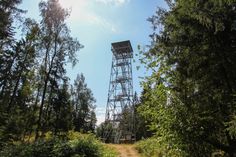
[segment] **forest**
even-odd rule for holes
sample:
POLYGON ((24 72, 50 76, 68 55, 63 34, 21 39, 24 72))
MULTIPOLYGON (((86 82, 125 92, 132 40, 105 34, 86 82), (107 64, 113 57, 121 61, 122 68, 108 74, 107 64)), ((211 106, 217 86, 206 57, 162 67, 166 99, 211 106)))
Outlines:
MULTIPOLYGON (((156 11, 151 17, 147 17, 147 21, 152 27, 153 31, 150 35, 151 42, 145 50, 139 47, 139 61, 152 74, 141 81, 142 91, 140 98, 136 93, 133 101, 134 105, 135 127, 136 142, 132 146, 139 155, 145 157, 236 157, 236 10, 236 0, 165 0, 168 8, 157 7, 156 11)), ((97 119, 95 111, 96 105, 92 90, 88 87, 83 73, 79 73, 75 80, 71 80, 67 73, 67 65, 74 67, 80 59, 76 54, 88 44, 84 45, 71 35, 71 31, 66 21, 70 15, 70 11, 62 7, 58 0, 41 1, 38 5, 40 14, 40 21, 29 18, 22 18, 27 10, 18 9, 23 0, 0 0, 0 157, 114 157, 119 156, 119 152, 109 144, 105 144, 102 138, 105 129, 110 126, 105 123, 96 126, 97 119), (16 37, 18 32, 22 34, 22 38, 16 37), (20 23, 20 28, 16 27, 15 23, 20 23)), ((125 115, 123 121, 128 120, 125 115)), ((128 148, 130 145, 123 145, 128 148)), ((124 115, 129 113, 124 111, 124 115)))

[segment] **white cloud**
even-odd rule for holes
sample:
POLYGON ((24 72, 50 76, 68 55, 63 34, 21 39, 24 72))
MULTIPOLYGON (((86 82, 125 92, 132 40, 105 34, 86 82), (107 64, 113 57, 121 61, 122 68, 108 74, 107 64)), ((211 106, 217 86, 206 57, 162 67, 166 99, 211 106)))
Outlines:
POLYGON ((111 22, 104 18, 99 16, 92 13, 90 13, 86 15, 82 15, 84 16, 80 18, 86 21, 91 24, 99 26, 103 26, 102 27, 109 30, 114 33, 118 33, 118 31, 115 25, 111 22))
MULTIPOLYGON (((76 22, 80 22, 89 24, 102 27, 102 28, 110 31, 117 34, 118 30, 115 24, 112 22, 96 14, 93 9, 90 8, 91 3, 95 1, 81 0, 60 0, 61 5, 65 8, 71 8, 72 10, 71 15, 69 20, 73 23, 76 22)), ((115 1, 120 1, 121 4, 122 2, 127 0, 117 0, 115 1)))
POLYGON ((97 0, 95 1, 100 2, 107 5, 113 5, 120 6, 129 2, 131 0, 97 0))
POLYGON ((84 8, 88 6, 88 2, 90 1, 84 0, 59 0, 59 1, 63 8, 75 8, 79 7, 79 10, 84 8))
POLYGON ((105 121, 105 114, 106 110, 105 107, 98 107, 97 106, 96 111, 97 125, 99 125, 103 122, 105 121))

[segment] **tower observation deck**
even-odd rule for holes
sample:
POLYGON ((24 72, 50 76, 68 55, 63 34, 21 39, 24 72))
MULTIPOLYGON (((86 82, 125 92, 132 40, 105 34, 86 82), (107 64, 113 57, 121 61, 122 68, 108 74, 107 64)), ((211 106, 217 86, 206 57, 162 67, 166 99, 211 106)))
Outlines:
POLYGON ((133 89, 132 70, 132 66, 133 50, 130 41, 120 41, 122 42, 111 43, 111 49, 113 54, 112 57, 112 61, 110 79, 108 94, 107 105, 106 109, 105 122, 106 127, 103 136, 104 141, 113 143, 132 142, 134 139, 134 119, 133 96, 133 89))

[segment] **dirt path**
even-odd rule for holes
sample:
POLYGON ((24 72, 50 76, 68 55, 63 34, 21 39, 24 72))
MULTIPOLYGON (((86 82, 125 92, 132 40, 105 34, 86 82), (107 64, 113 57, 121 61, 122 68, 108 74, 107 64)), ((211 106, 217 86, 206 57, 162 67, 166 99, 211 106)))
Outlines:
POLYGON ((133 145, 125 144, 110 144, 108 145, 116 149, 117 151, 118 153, 119 151, 119 156, 117 157, 140 157, 140 156, 136 150, 135 149, 133 145))

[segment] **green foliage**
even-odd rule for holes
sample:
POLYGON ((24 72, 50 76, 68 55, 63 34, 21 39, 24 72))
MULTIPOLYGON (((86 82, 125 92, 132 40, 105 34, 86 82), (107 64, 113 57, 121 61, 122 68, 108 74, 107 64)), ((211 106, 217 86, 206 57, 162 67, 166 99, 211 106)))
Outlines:
POLYGON ((90 137, 85 137, 87 138, 78 139, 70 142, 71 146, 75 152, 77 152, 78 155, 83 156, 99 157, 100 155, 98 149, 99 149, 99 145, 96 144, 94 138, 90 137))
POLYGON ((51 156, 60 157, 69 156, 71 153, 71 149, 68 144, 64 141, 57 139, 52 139, 48 141, 42 140, 42 139, 32 143, 20 143, 3 148, 5 149, 0 154, 3 157, 11 157, 15 156, 24 157, 47 157, 51 156))
POLYGON ((145 157, 162 157, 166 156, 177 157, 182 157, 183 155, 184 154, 180 152, 182 151, 178 149, 173 149, 171 145, 166 145, 164 141, 163 143, 160 139, 152 137, 153 138, 150 138, 140 141, 135 144, 135 146, 139 153, 140 153, 145 157))
POLYGON ((155 15, 148 20, 153 24, 154 32, 151 36, 153 40, 151 48, 148 52, 144 52, 144 58, 140 60, 146 64, 149 70, 152 70, 152 74, 143 84, 144 89, 148 89, 138 111, 147 120, 151 120, 150 128, 156 132, 155 138, 163 142, 161 146, 170 145, 172 150, 179 149, 182 156, 210 156, 215 152, 222 152, 227 156, 233 157, 236 153, 235 122, 235 118, 236 110, 235 106, 236 78, 235 67, 236 69, 235 40, 236 35, 235 22, 236 13, 235 8, 235 1, 222 0, 220 1, 204 1, 192 0, 188 1, 181 0, 177 1, 168 1, 169 10, 158 9, 155 15))
MULTIPOLYGON (((39 131, 41 130, 54 129, 56 134, 60 129, 70 129, 70 122, 66 123, 66 126, 58 126, 63 117, 60 116, 65 116, 63 112, 63 108, 68 111, 70 107, 70 99, 67 93, 69 89, 64 86, 68 86, 65 82, 69 79, 65 76, 66 72, 65 65, 70 62, 73 66, 77 63, 76 52, 80 50, 83 46, 79 42, 77 39, 71 37, 69 29, 66 24, 66 20, 69 16, 69 12, 61 6, 58 0, 49 0, 47 1, 41 1, 39 4, 39 8, 41 17, 41 21, 39 24, 40 31, 39 32, 39 43, 37 47, 39 55, 40 65, 37 69, 40 73, 39 83, 42 84, 38 86, 39 92, 41 92, 39 110, 37 123, 36 136, 36 140, 39 136, 39 131), (53 123, 57 123, 55 127, 51 128, 53 123), (65 85, 60 85, 62 81, 65 85), (64 100, 60 103, 59 99, 64 100)), ((73 113, 68 113, 65 117, 69 122, 71 118, 67 116, 73 113)))
POLYGON ((76 38, 72 38, 69 29, 66 24, 66 20, 70 13, 60 5, 58 0, 40 1, 39 6, 41 18, 40 22, 27 18, 20 23, 22 30, 13 30, 12 23, 16 22, 18 14, 24 12, 16 7, 22 0, 13 0, 5 1, 0 1, 0 15, 1 19, 0 24, 0 111, 0 147, 12 142, 20 140, 24 141, 27 136, 31 142, 31 135, 36 132, 35 138, 39 138, 39 136, 44 136, 44 133, 50 131, 54 134, 58 134, 72 129, 89 131, 94 132, 96 120, 94 101, 91 90, 87 88, 85 81, 83 79, 83 88, 76 91, 84 94, 75 100, 77 102, 81 101, 80 106, 83 106, 83 113, 79 114, 76 109, 74 101, 73 85, 69 85, 69 79, 66 75, 66 64, 69 63, 74 66, 78 60, 76 53, 83 47, 76 38), (18 32, 22 33, 22 39, 13 39, 14 32, 18 32), (81 118, 84 124, 79 124, 79 127, 73 123, 76 118, 81 118), (78 117, 73 117, 76 113, 78 117))
POLYGON ((144 114, 140 114, 142 113, 138 111, 145 105, 143 103, 149 99, 150 98, 147 94, 147 92, 150 90, 145 88, 144 88, 141 94, 140 101, 137 97, 136 93, 135 92, 134 99, 134 106, 135 124, 135 130, 136 140, 139 141, 139 140, 151 137, 154 133, 155 131, 150 130, 149 125, 150 127, 151 122, 152 121, 147 119, 149 118, 145 118, 144 114))
POLYGON ((95 136, 96 135, 90 134, 82 134, 78 132, 69 131, 66 135, 66 136, 70 141, 70 145, 71 143, 72 148, 79 150, 82 150, 79 152, 89 153, 87 152, 83 152, 86 150, 91 151, 91 154, 87 155, 90 157, 98 155, 100 157, 116 157, 117 155, 118 154, 114 150, 100 142, 95 136), (92 150, 87 150, 90 149, 92 150))
POLYGON ((113 128, 111 123, 105 122, 101 123, 96 129, 96 136, 101 139, 104 138, 104 134, 105 135, 107 136, 106 141, 104 142, 109 143, 113 141, 114 141, 114 140, 111 133, 112 133, 114 128, 113 128), (108 131, 109 133, 110 134, 106 135, 107 133, 108 131))
POLYGON ((93 135, 89 135, 89 136, 79 139, 71 141, 70 144, 74 152, 76 152, 76 155, 87 157, 114 157, 118 154, 115 151, 109 148, 96 139, 95 138, 93 135))
POLYGON ((148 139, 147 139, 140 141, 136 143, 135 147, 138 151, 140 153, 145 157, 158 157, 162 156, 162 155, 159 149, 161 148, 159 148, 160 144, 159 146, 159 141, 156 139, 152 138, 152 139, 150 138, 148 139))
POLYGON ((69 133, 64 134, 64 138, 62 138, 62 136, 57 137, 51 136, 50 138, 44 139, 40 139, 34 142, 30 143, 22 143, 22 142, 7 146, 0 152, 0 156, 3 157, 16 157, 14 156, 23 157, 115 157, 117 154, 112 150, 111 150, 104 145, 99 141, 92 135, 86 135, 75 132, 70 131, 69 133))
POLYGON ((230 133, 228 134, 232 137, 230 138, 236 138, 236 116, 233 116, 231 121, 225 123, 226 125, 226 130, 230 133))
POLYGON ((94 132, 97 119, 96 120, 95 110, 96 106, 94 104, 96 101, 91 90, 91 89, 88 88, 86 83, 85 82, 85 78, 83 74, 78 74, 76 80, 74 81, 74 85, 71 90, 72 92, 72 103, 75 109, 73 113, 73 122, 76 131, 81 131, 81 130, 85 132, 91 131, 94 132))
POLYGON ((160 84, 155 86, 155 88, 150 88, 149 86, 145 87, 145 93, 142 98, 143 103, 138 107, 138 111, 145 119, 149 121, 148 129, 149 129, 156 134, 153 137, 146 140, 141 141, 138 145, 143 153, 149 156, 153 156, 157 155, 162 156, 163 154, 169 156, 173 155, 180 156, 184 156, 184 152, 179 149, 184 147, 183 146, 176 132, 172 130, 176 125, 175 123, 178 121, 176 113, 178 109, 182 111, 181 106, 167 104, 168 88, 163 85, 164 84, 160 84), (151 148, 145 148, 150 147, 151 148))
POLYGON ((21 0, 9 0, 7 1, 0 1, 0 20, 1 18, 0 25, 1 29, 0 30, 0 44, 2 47, 2 41, 13 37, 14 33, 12 24, 14 20, 12 19, 24 11, 19 9, 16 6, 21 3, 21 0))

